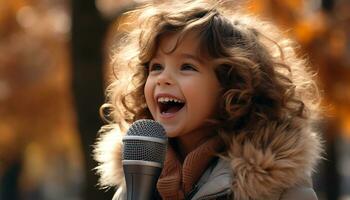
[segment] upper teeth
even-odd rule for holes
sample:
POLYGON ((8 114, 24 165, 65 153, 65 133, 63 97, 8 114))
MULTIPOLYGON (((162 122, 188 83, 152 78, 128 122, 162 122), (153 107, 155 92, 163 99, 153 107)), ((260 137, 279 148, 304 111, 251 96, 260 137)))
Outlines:
POLYGON ((163 103, 172 101, 173 102, 179 103, 183 103, 183 101, 175 98, 169 97, 159 97, 158 99, 158 103, 159 102, 163 103))

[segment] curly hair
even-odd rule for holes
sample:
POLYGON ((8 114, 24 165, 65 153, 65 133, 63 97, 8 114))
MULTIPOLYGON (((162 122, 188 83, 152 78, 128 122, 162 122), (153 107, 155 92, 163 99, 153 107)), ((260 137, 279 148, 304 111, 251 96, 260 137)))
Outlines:
POLYGON ((223 90, 219 105, 219 113, 214 125, 227 134, 244 129, 250 129, 255 125, 272 120, 291 119, 295 118, 309 120, 317 113, 320 97, 314 79, 314 74, 306 68, 308 63, 296 54, 297 45, 283 34, 276 26, 252 16, 242 13, 237 9, 228 9, 220 3, 213 3, 200 0, 198 1, 180 1, 180 3, 169 2, 151 5, 146 5, 126 14, 127 18, 134 28, 120 40, 113 56, 114 79, 107 89, 107 102, 101 108, 101 115, 110 123, 103 128, 112 128, 116 125, 123 129, 136 120, 143 118, 152 118, 145 101, 144 88, 148 73, 146 69, 150 61, 156 52, 160 37, 169 33, 179 33, 178 44, 186 33, 195 30, 200 33, 201 52, 205 52, 215 63, 214 69, 223 90))

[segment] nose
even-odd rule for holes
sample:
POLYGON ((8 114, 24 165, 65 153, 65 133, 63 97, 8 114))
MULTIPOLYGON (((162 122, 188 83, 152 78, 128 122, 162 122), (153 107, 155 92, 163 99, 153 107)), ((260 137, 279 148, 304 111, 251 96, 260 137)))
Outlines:
POLYGON ((173 80, 172 73, 169 71, 171 70, 165 69, 161 72, 163 73, 160 73, 157 79, 157 85, 171 85, 173 84, 173 80))

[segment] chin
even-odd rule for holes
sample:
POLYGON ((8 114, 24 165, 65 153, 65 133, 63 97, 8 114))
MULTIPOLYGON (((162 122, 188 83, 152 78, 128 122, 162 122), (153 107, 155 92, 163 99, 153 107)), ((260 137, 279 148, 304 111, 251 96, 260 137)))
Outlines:
POLYGON ((173 138, 177 137, 178 134, 174 133, 170 131, 167 131, 166 129, 166 134, 168 138, 173 138))
POLYGON ((170 129, 165 128, 166 134, 169 138, 174 138, 180 135, 179 134, 177 131, 170 129))

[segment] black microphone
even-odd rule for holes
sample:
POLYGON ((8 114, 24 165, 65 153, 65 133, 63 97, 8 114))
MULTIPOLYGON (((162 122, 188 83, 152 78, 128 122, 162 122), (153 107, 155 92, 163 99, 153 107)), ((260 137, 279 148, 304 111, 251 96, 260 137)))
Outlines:
POLYGON ((139 120, 133 123, 122 140, 123 140, 122 163, 126 182, 127 200, 151 200, 154 194, 157 181, 160 175, 163 165, 165 157, 167 145, 167 137, 164 128, 157 122, 152 120, 142 119, 144 120, 139 120))

